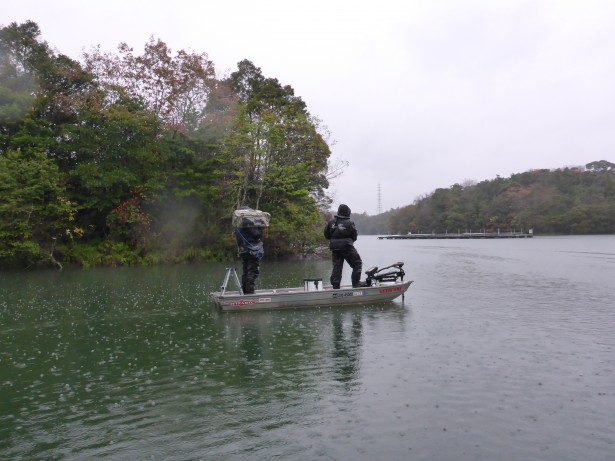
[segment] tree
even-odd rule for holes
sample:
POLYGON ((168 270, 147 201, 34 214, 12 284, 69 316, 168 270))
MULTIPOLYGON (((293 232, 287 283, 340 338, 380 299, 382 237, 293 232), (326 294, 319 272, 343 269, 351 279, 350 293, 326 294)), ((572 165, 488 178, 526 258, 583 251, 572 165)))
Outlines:
POLYGON ((325 190, 328 186, 328 160, 331 153, 328 145, 319 131, 319 121, 310 116, 303 101, 294 94, 294 90, 289 86, 283 86, 275 79, 263 77, 260 69, 245 59, 238 64, 238 71, 231 74, 230 83, 239 97, 240 105, 229 136, 222 142, 222 149, 229 161, 239 166, 235 174, 228 178, 235 199, 234 206, 248 205, 268 210, 274 217, 269 234, 285 237, 274 239, 280 246, 275 250, 279 254, 293 253, 299 247, 301 252, 316 242, 315 235, 321 231, 318 204, 326 203, 325 190), (293 242, 300 242, 295 249, 288 239, 293 242), (299 239, 302 232, 306 237, 299 239))
POLYGON ((218 143, 227 134, 233 119, 237 116, 239 96, 233 90, 228 80, 221 81, 217 80, 212 85, 204 112, 204 117, 195 133, 195 137, 207 143, 218 143))
POLYGON ((328 185, 327 174, 330 149, 317 129, 319 122, 311 118, 302 100, 294 95, 294 90, 289 86, 282 86, 276 79, 264 78, 260 69, 255 67, 251 62, 244 60, 238 64, 238 71, 231 74, 230 82, 239 96, 242 108, 236 119, 233 134, 225 142, 228 151, 242 167, 238 180, 237 204, 248 203, 258 203, 269 188, 279 191, 286 188, 283 182, 295 178, 294 186, 300 185, 304 193, 321 196, 328 185))
POLYGON ((587 169, 593 172, 611 172, 615 171, 615 164, 602 159, 601 161, 596 161, 588 163, 586 166, 587 169))
POLYGON ((20 122, 32 108, 39 89, 38 77, 36 71, 37 63, 41 56, 46 56, 48 52, 48 44, 37 41, 41 31, 34 22, 29 21, 21 25, 13 23, 6 27, 0 29, 0 154, 5 153, 8 149, 12 137, 20 125, 20 122))
POLYGON ((7 106, 3 106, 5 116, 0 131, 3 135, 2 151, 19 149, 23 152, 44 153, 61 163, 70 164, 72 152, 63 157, 63 151, 57 147, 70 143, 71 139, 64 132, 64 127, 79 123, 79 117, 99 94, 91 74, 83 70, 79 63, 61 54, 56 55, 45 42, 39 39, 40 31, 35 23, 29 21, 21 25, 14 23, 0 30, 0 46, 3 58, 0 70, 2 90, 4 94, 17 87, 29 93, 29 97, 23 97, 22 93, 13 93, 14 98, 7 106), (24 109, 18 113, 14 110, 16 104, 24 109), (13 115, 10 119, 6 116, 7 112, 13 115))
POLYGON ((143 55, 133 55, 133 49, 123 42, 118 46, 119 56, 101 53, 99 48, 83 55, 87 69, 97 75, 100 80, 110 88, 121 88, 132 97, 142 99, 146 105, 164 124, 170 131, 186 133, 194 132, 207 116, 206 110, 209 94, 215 86, 215 72, 213 64, 205 53, 190 53, 180 49, 173 57, 172 51, 163 41, 152 38, 145 46, 143 55))
POLYGON ((22 46, 16 47, 15 42, 19 34, 19 29, 25 29, 31 40, 39 33, 34 23, 28 23, 20 28, 14 25, 9 28, 0 29, 0 146, 5 145, 11 130, 20 119, 24 117, 31 107, 34 101, 34 94, 38 87, 36 78, 29 66, 25 65, 19 51, 23 51, 22 46))
POLYGON ((81 234, 81 229, 74 226, 75 205, 66 198, 66 192, 62 185, 61 176, 56 165, 42 154, 26 155, 10 150, 6 155, 0 157, 0 267, 23 267, 47 261, 59 264, 55 259, 53 253, 57 239, 72 240, 73 236, 81 234))

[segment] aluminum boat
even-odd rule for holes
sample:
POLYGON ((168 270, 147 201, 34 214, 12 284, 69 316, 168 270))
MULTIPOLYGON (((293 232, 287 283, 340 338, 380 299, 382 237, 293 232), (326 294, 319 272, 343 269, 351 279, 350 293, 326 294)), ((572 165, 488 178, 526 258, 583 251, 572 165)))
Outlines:
POLYGON ((324 286, 321 279, 304 279, 304 287, 265 289, 256 290, 254 294, 243 294, 235 268, 227 268, 225 278, 220 291, 211 293, 212 300, 221 311, 226 312, 256 310, 263 310, 338 306, 343 305, 368 304, 389 301, 404 295, 413 281, 404 281, 403 263, 399 262, 381 269, 373 267, 366 271, 367 277, 360 287, 342 286, 338 289, 334 289, 330 286, 324 286), (232 279, 239 288, 235 291, 227 290, 228 284, 232 279))

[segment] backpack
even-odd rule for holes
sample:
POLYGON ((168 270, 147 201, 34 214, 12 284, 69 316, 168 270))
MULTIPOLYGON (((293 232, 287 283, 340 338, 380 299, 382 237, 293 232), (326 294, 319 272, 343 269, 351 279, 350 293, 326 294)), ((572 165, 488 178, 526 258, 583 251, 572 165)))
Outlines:
POLYGON ((241 209, 233 211, 232 220, 232 225, 237 228, 254 227, 262 227, 264 228, 269 227, 270 213, 265 212, 258 210, 248 209, 241 209))

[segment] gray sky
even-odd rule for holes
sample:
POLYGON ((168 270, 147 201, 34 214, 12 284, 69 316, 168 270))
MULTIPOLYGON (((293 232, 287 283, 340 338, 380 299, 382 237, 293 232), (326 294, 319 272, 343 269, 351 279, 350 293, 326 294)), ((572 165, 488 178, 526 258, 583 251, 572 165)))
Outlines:
POLYGON ((118 43, 125 42, 140 52, 151 36, 161 39, 175 52, 181 49, 208 54, 220 75, 236 69, 237 62, 248 58, 265 74, 291 86, 331 133, 333 156, 351 164, 329 189, 336 206, 344 201, 355 212, 377 213, 379 184, 381 212, 407 205, 439 188, 470 180, 479 181, 534 169, 584 165, 595 160, 615 161, 615 1, 605 0, 315 0, 299 2, 288 0, 168 0, 24 0, 3 3, 0 25, 32 19, 40 26, 43 39, 60 52, 76 59, 93 46, 100 45, 102 50, 116 52, 118 43))

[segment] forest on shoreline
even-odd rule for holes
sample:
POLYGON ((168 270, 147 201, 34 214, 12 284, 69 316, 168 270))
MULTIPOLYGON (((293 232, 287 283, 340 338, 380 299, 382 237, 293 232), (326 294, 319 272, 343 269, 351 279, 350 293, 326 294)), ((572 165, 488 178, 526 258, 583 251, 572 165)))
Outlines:
POLYGON ((247 59, 239 63, 236 71, 222 79, 216 77, 214 65, 204 53, 172 52, 162 40, 150 39, 141 55, 120 43, 117 54, 102 54, 98 48, 84 54, 82 63, 54 51, 40 36, 39 25, 30 21, 0 28, 0 268, 62 267, 65 263, 85 267, 228 260, 237 253, 231 222, 232 211, 243 205, 269 212, 273 217, 265 239, 269 258, 310 254, 321 245, 323 221, 330 203, 325 191, 331 179, 342 172, 338 165, 331 165, 327 131, 291 87, 266 76, 247 59))
POLYGON ((591 162, 584 166, 566 167, 552 170, 538 169, 512 175, 508 178, 498 177, 494 179, 453 185, 448 188, 439 188, 426 196, 415 200, 413 204, 393 210, 379 216, 355 216, 355 221, 363 233, 380 234, 482 232, 533 230, 536 235, 615 234, 615 164, 604 160, 591 162))
MULTIPOLYGON (((263 75, 259 67, 244 59, 230 75, 219 79, 206 53, 172 52, 163 41, 151 38, 140 55, 123 43, 114 54, 91 50, 78 62, 56 51, 40 37, 39 25, 31 21, 0 27, 0 269, 81 267, 169 264, 199 261, 226 261, 236 256, 236 245, 231 226, 231 211, 243 205, 271 213, 272 219, 264 241, 268 258, 285 258, 318 254, 326 244, 321 231, 330 214, 329 182, 342 174, 346 164, 332 162, 328 131, 290 86, 263 75)), ((525 172, 502 178, 438 189, 407 206, 375 216, 352 214, 361 234, 533 228, 535 233, 568 234, 615 233, 615 165, 603 159, 580 167, 525 172)))

